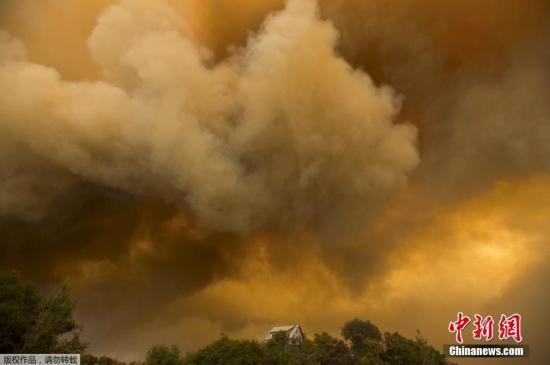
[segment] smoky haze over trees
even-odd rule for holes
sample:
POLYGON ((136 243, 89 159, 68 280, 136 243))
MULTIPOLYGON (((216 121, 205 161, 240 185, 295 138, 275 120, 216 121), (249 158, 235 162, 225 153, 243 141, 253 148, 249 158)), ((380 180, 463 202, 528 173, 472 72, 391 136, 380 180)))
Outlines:
MULTIPOLYGON (((305 338, 300 344, 292 344, 285 332, 275 333, 272 339, 264 343, 248 340, 233 340, 224 335, 219 339, 199 350, 182 355, 178 347, 158 345, 152 347, 147 353, 145 360, 134 364, 138 365, 450 365, 443 356, 420 337, 415 340, 410 340, 396 333, 386 333, 382 336, 378 328, 369 321, 355 319, 346 323, 342 329, 343 341, 324 332, 314 335, 312 339, 305 338)), ((122 362, 104 356, 96 357, 86 351, 87 345, 79 340, 79 327, 73 318, 75 303, 69 296, 67 286, 63 285, 51 294, 44 294, 12 272, 0 271, 0 353, 80 353, 82 365, 126 365, 122 362)))
POLYGON ((276 334, 266 343, 260 343, 256 341, 240 340, 234 340, 224 336, 220 339, 194 352, 181 357, 176 347, 157 346, 149 351, 145 363, 147 365, 451 365, 442 354, 427 344, 426 340, 419 336, 414 340, 408 339, 397 333, 385 333, 382 337, 377 327, 368 321, 363 321, 356 319, 345 324, 342 333, 352 337, 354 341, 351 348, 348 338, 344 335, 347 342, 325 333, 314 334, 313 339, 306 338, 303 342, 297 345, 289 345, 289 339, 284 331, 276 334))

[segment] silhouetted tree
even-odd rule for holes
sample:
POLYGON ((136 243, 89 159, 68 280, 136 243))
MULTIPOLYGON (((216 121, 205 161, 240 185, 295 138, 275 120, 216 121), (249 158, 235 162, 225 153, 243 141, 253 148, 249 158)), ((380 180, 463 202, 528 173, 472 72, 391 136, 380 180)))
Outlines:
POLYGON ((170 347, 162 345, 156 345, 151 348, 147 353, 145 365, 182 365, 182 359, 180 354, 180 350, 175 346, 170 347))
POLYGON ((331 336, 325 332, 319 334, 315 334, 313 342, 314 347, 315 365, 349 365, 353 363, 353 360, 348 346, 341 340, 331 336))
POLYGON ((351 343, 351 351, 356 356, 361 356, 366 354, 368 350, 372 350, 373 345, 381 341, 382 337, 379 328, 367 320, 354 319, 354 320, 347 322, 343 327, 341 333, 343 338, 351 343))
MULTIPOLYGON (((286 332, 275 333, 272 339, 264 343, 254 341, 229 339, 227 335, 199 350, 182 357, 178 348, 159 345, 152 347, 147 353, 145 362, 130 365, 451 365, 440 352, 436 350, 418 333, 415 340, 408 339, 397 333, 386 333, 382 336, 379 329, 368 320, 354 319, 343 326, 342 335, 346 342, 324 332, 314 335, 313 340, 306 338, 299 344, 290 342, 286 332)), ((81 365, 125 365, 124 363, 106 356, 97 357, 87 353, 79 337, 79 327, 73 319, 74 302, 70 298, 66 287, 61 285, 55 293, 49 295, 43 294, 11 272, 0 271, 0 353, 15 353, 19 352, 38 353, 81 353, 81 365)))
POLYGON ((106 356, 102 356, 98 357, 91 354, 85 353, 81 355, 81 364, 84 365, 125 365, 125 363, 112 358, 106 356))
MULTIPOLYGON (((368 321, 354 320, 346 324, 343 331, 351 344, 356 349, 353 353, 351 348, 347 343, 324 332, 314 335, 314 339, 310 341, 307 337, 299 344, 291 344, 287 334, 283 332, 275 333, 270 340, 263 344, 255 341, 242 341, 232 340, 224 336, 220 339, 198 351, 187 355, 183 361, 183 365, 325 365, 451 365, 442 354, 427 344, 426 340, 418 335, 415 341, 408 339, 397 333, 385 333, 383 337, 376 326, 368 321)), ((169 365, 167 364, 146 364, 150 365, 169 365)))
POLYGON ((80 353, 84 351, 86 346, 79 339, 79 327, 72 316, 75 304, 70 298, 66 286, 62 286, 52 295, 41 294, 34 286, 24 283, 14 272, 0 271, 0 353, 80 353))
POLYGON ((385 333, 384 340, 386 350, 382 355, 382 359, 393 365, 446 365, 451 363, 446 361, 445 357, 431 346, 427 345, 427 341, 419 336, 414 341, 406 338, 397 333, 385 333))
POLYGON ((220 339, 194 353, 189 354, 183 359, 183 364, 188 365, 257 365, 264 364, 265 358, 265 354, 260 344, 256 341, 242 340, 232 340, 223 335, 220 339))

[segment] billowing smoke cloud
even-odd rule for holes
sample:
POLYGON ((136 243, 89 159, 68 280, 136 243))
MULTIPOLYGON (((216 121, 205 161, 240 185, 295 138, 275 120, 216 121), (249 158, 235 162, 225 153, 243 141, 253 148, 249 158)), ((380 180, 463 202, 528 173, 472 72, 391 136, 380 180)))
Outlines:
POLYGON ((272 226, 285 227, 337 221, 350 212, 356 214, 397 188, 403 187, 407 176, 419 161, 415 147, 415 129, 409 125, 392 123, 399 109, 399 98, 387 87, 376 87, 366 73, 351 69, 334 51, 337 32, 330 24, 319 19, 315 2, 290 2, 284 11, 267 20, 259 34, 249 40, 247 47, 227 61, 208 67, 208 54, 187 39, 181 19, 164 2, 124 1, 110 9, 101 17, 89 41, 92 56, 102 68, 106 82, 64 82, 55 70, 21 60, 21 44, 3 34, 7 58, 1 68, 0 81, 4 86, 0 102, 3 135, 45 158, 51 164, 89 181, 135 193, 160 197, 190 209, 200 222, 211 228, 241 232, 272 226))
MULTIPOLYGON (((93 350, 135 360, 153 343, 179 343, 186 351, 210 341, 221 332, 253 338, 275 323, 301 322, 309 333, 327 329, 335 334, 343 321, 359 315, 413 337, 418 326, 435 344, 447 343, 445 325, 457 310, 523 311, 529 344, 543 343, 544 308, 535 303, 548 278, 547 230, 541 217, 547 216, 550 132, 548 75, 549 7, 545 0, 477 1, 399 1, 319 0, 262 1, 136 0, 80 2, 41 0, 4 0, 0 10, 0 72, 0 265, 20 269, 29 277, 43 283, 68 278, 79 298, 80 313, 93 350)), ((532 364, 545 360, 544 350, 533 351, 532 364)))

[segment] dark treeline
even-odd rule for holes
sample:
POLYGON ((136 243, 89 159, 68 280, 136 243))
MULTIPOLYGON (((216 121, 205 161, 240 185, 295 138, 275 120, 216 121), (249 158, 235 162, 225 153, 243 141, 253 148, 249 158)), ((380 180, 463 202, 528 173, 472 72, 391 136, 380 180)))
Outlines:
POLYGON ((9 272, 0 272, 0 353, 81 353, 81 365, 451 365, 444 356, 427 343, 419 334, 414 340, 408 339, 397 333, 382 333, 375 325, 366 320, 354 319, 343 326, 341 333, 343 339, 334 337, 324 332, 306 338, 298 344, 292 343, 284 332, 276 333, 271 340, 265 342, 232 339, 223 335, 219 339, 196 351, 183 355, 177 347, 160 345, 154 346, 149 350, 144 361, 127 364, 105 356, 98 357, 86 352, 87 345, 80 340, 80 327, 73 318, 75 303, 69 296, 67 288, 63 285, 51 294, 43 294, 33 286, 22 281, 16 274, 9 272))

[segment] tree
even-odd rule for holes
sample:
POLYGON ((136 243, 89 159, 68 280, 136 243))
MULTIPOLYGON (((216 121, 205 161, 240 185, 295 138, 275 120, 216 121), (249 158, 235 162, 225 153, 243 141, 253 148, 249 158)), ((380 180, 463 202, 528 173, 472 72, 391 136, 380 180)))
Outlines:
POLYGON ((397 333, 384 333, 384 341, 386 346, 386 350, 383 355, 383 359, 387 361, 392 365, 421 365, 421 358, 418 350, 413 341, 404 337, 397 333))
POLYGON ((0 271, 0 353, 80 353, 84 351, 86 346, 80 341, 79 334, 80 329, 73 317, 75 303, 71 300, 66 286, 61 286, 57 292, 51 295, 46 295, 38 292, 36 288, 23 282, 18 276, 11 272, 0 271))
POLYGON ((382 337, 380 331, 377 326, 376 326, 367 320, 354 319, 354 320, 347 322, 342 329, 341 333, 344 338, 351 343, 351 351, 356 356, 361 356, 366 354, 367 350, 372 350, 373 345, 381 341, 382 337))
POLYGON ((383 360, 383 355, 385 350, 385 345, 383 341, 376 340, 372 338, 366 338, 363 342, 362 347, 361 354, 357 355, 356 358, 360 365, 389 365, 389 363, 383 360))
POLYGON ((233 340, 223 335, 220 339, 194 353, 188 354, 183 361, 183 365, 259 365, 264 364, 265 359, 265 355, 261 345, 257 341, 241 340, 233 340))
MULTIPOLYGON (((209 345, 193 353, 188 354, 183 360, 183 365, 314 365, 451 365, 442 354, 427 344, 426 340, 419 335, 415 340, 408 339, 397 333, 385 333, 383 337, 377 327, 369 321, 356 320, 346 323, 342 331, 345 337, 356 350, 352 353, 352 348, 347 343, 324 332, 314 335, 313 341, 306 338, 299 344, 290 344, 287 332, 276 332, 271 339, 265 343, 259 343, 255 341, 242 341, 229 339, 225 336, 209 345)), ((159 363, 145 364, 148 365, 172 365, 159 363)))
POLYGON ((147 353, 145 365, 182 365, 182 359, 180 355, 180 350, 175 346, 170 347, 161 345, 156 345, 151 348, 147 353))
MULTIPOLYGON (((178 348, 159 345, 153 347, 148 351, 145 362, 135 365, 450 365, 443 355, 436 350, 418 333, 415 340, 408 339, 397 333, 385 333, 383 337, 377 327, 369 321, 356 319, 346 323, 342 329, 342 335, 347 343, 324 332, 314 335, 313 341, 306 338, 299 344, 291 344, 286 332, 275 333, 272 339, 264 343, 253 341, 229 339, 225 336, 205 347, 182 358, 178 348)), ((25 283, 14 273, 0 271, 0 353, 82 353, 81 361, 83 365, 124 365, 124 363, 105 356, 98 357, 85 353, 85 345, 81 343, 79 336, 79 327, 74 320, 73 315, 75 304, 69 295, 67 287, 63 285, 54 293, 49 295, 41 293, 33 286, 25 283)))
POLYGON ((417 331, 417 335, 416 337, 415 344, 419 349, 419 354, 422 360, 422 365, 454 365, 446 360, 444 355, 428 344, 426 339, 421 335, 420 331, 417 331))
POLYGON ((382 355, 383 360, 387 361, 390 365, 446 365, 450 364, 441 353, 440 353, 432 347, 428 345, 425 339, 418 335, 415 341, 408 339, 397 333, 385 333, 384 340, 386 350, 382 355))
POLYGON ((126 364, 115 359, 105 356, 97 357, 93 355, 86 353, 85 353, 81 355, 81 364, 84 365, 124 365, 126 364))
POLYGON ((7 272, 0 272, 0 353, 15 353, 20 351, 25 344, 25 340, 26 336, 34 326, 41 303, 41 299, 39 295, 33 287, 27 285, 23 285, 18 278, 14 274, 7 272))
POLYGON ((313 339, 314 349, 315 363, 319 365, 347 365, 352 364, 353 360, 348 346, 342 340, 335 338, 324 332, 314 335, 314 341, 313 339))

